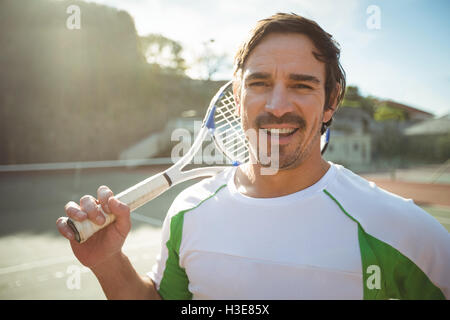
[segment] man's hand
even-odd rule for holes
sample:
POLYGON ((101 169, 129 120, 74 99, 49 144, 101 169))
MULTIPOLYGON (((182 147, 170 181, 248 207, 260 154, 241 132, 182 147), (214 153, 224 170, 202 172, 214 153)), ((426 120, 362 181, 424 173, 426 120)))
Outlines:
POLYGON ((87 267, 92 268, 111 261, 120 254, 124 242, 131 228, 130 211, 129 207, 115 198, 113 192, 106 186, 100 186, 97 191, 97 199, 90 195, 86 195, 81 198, 79 204, 72 201, 68 202, 65 207, 65 211, 68 217, 72 219, 80 222, 88 219, 96 224, 101 225, 106 221, 99 209, 101 207, 105 213, 111 214, 115 215, 116 220, 110 225, 100 230, 93 235, 85 242, 81 244, 76 241, 73 232, 67 223, 67 217, 60 217, 56 222, 58 230, 65 238, 69 239, 73 252, 80 262, 87 267))
POLYGON ((135 270, 128 259, 122 252, 122 246, 131 228, 130 211, 129 207, 115 198, 112 191, 107 186, 100 186, 97 191, 97 199, 88 195, 82 197, 79 204, 71 201, 66 204, 65 209, 67 216, 74 220, 82 222, 87 219, 99 225, 103 224, 105 220, 99 209, 101 207, 104 212, 115 216, 115 222, 98 231, 85 242, 81 244, 76 241, 73 232, 67 223, 67 217, 60 217, 56 222, 59 232, 70 241, 74 254, 82 264, 91 269, 99 281, 107 298, 112 299, 161 299, 152 280, 146 276, 142 277, 135 270))

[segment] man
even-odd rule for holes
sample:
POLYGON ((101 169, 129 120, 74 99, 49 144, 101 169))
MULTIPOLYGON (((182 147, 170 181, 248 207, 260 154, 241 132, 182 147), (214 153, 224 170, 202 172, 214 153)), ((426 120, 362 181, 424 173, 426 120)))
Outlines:
POLYGON ((386 192, 342 167, 325 161, 320 154, 320 135, 330 123, 345 91, 345 77, 339 62, 339 50, 333 39, 314 22, 293 14, 277 14, 260 22, 236 55, 234 84, 235 98, 244 129, 266 130, 279 133, 279 171, 273 175, 261 175, 262 165, 257 161, 228 169, 214 177, 202 181, 184 190, 173 203, 163 224, 160 256, 152 271, 145 276, 138 275, 121 249, 130 228, 129 208, 114 198, 111 190, 105 186, 99 187, 97 198, 85 195, 78 204, 70 201, 65 208, 68 216, 76 220, 90 219, 99 225, 105 221, 97 206, 116 216, 116 222, 97 233, 84 244, 77 244, 63 217, 57 221, 58 229, 70 242, 77 258, 94 272, 108 298, 119 299, 348 299, 442 299, 450 298, 450 240, 447 231, 432 217, 408 200, 386 192))

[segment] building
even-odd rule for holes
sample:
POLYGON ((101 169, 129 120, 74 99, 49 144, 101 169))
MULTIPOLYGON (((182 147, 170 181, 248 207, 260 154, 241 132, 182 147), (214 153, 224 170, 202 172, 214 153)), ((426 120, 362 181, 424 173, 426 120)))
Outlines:
POLYGON ((446 115, 435 119, 428 119, 419 123, 413 125, 409 127, 404 130, 404 134, 407 136, 431 136, 450 135, 450 114, 446 115))
POLYGON ((431 119, 415 124, 403 130, 403 133, 409 146, 411 146, 412 156, 432 162, 448 162, 450 158, 450 114, 435 119, 431 119))
POLYGON ((343 106, 339 108, 334 117, 333 123, 331 127, 330 140, 328 148, 324 156, 325 159, 340 164, 354 168, 362 168, 366 167, 371 163, 372 143, 372 138, 371 133, 376 131, 376 124, 369 114, 360 108, 343 106))

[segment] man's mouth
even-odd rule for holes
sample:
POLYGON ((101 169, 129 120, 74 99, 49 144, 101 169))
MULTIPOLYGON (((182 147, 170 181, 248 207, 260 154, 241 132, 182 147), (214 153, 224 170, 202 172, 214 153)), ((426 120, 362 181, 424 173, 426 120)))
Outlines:
POLYGON ((281 145, 285 145, 293 141, 296 134, 300 131, 298 127, 294 127, 291 125, 272 125, 268 126, 262 126, 261 128, 266 135, 269 140, 273 143, 281 145))
POLYGON ((266 130, 267 130, 268 135, 277 135, 280 137, 287 137, 294 134, 299 128, 262 128, 266 130))
POLYGON ((306 121, 300 116, 296 114, 291 113, 287 113, 280 117, 276 117, 270 113, 264 113, 257 116, 255 120, 255 127, 263 131, 259 134, 264 133, 267 137, 272 143, 282 145, 286 145, 294 141, 299 134, 306 128, 306 121))

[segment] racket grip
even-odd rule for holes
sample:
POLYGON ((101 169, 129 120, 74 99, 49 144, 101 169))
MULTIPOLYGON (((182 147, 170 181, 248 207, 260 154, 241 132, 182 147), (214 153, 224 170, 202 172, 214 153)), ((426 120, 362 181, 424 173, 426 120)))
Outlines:
MULTIPOLYGON (((160 194, 169 189, 171 184, 169 183, 168 176, 163 172, 148 178, 118 194, 115 197, 120 201, 124 203, 133 211, 144 204, 160 195, 160 194)), ((75 240, 80 243, 84 242, 96 232, 104 228, 115 221, 115 215, 105 213, 100 205, 97 206, 105 218, 105 223, 102 225, 98 225, 87 219, 81 222, 69 218, 67 222, 69 226, 75 234, 75 240)))
POLYGON ((113 214, 109 214, 105 213, 100 205, 97 206, 105 218, 105 223, 102 225, 98 225, 89 220, 85 220, 81 222, 80 221, 76 221, 70 218, 66 221, 74 233, 76 241, 80 243, 84 242, 95 233, 115 221, 115 217, 113 214))

